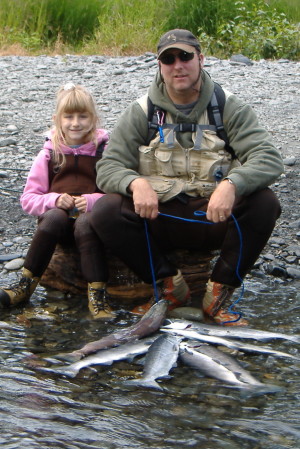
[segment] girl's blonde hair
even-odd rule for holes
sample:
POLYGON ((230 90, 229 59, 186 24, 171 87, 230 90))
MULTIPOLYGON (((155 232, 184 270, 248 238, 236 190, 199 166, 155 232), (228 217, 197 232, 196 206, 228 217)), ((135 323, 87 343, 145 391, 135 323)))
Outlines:
POLYGON ((61 145, 66 144, 65 137, 62 131, 61 124, 61 118, 64 113, 88 113, 91 115, 92 123, 91 129, 87 135, 87 141, 93 141, 97 147, 96 129, 99 121, 99 118, 94 100, 91 94, 82 86, 71 83, 67 83, 65 86, 61 87, 57 93, 56 100, 56 105, 54 117, 54 125, 53 132, 51 137, 53 149, 53 154, 54 162, 57 167, 63 166, 65 163, 65 156, 62 151, 61 145))

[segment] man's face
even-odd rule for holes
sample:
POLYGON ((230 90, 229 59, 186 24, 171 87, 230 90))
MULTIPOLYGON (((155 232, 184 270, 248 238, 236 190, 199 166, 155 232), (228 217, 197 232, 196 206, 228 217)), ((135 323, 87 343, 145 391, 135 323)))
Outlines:
POLYGON ((179 95, 188 94, 201 86, 199 76, 201 70, 201 66, 203 62, 203 55, 197 53, 195 49, 192 51, 192 46, 190 54, 179 49, 171 49, 167 50, 160 56, 159 61, 161 72, 169 94, 172 98, 172 95, 179 95), (192 59, 190 59, 192 53, 193 53, 192 59), (170 63, 166 64, 165 61, 170 63))

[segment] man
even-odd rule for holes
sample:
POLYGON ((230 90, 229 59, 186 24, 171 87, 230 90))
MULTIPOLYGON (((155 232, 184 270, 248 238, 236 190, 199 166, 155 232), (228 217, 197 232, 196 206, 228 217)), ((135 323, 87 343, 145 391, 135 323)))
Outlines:
MULTIPOLYGON (((234 156, 224 146, 224 141, 217 136, 214 128, 209 123, 207 109, 214 91, 214 83, 203 69, 203 57, 198 39, 188 30, 174 29, 163 35, 158 44, 158 72, 150 87, 147 95, 130 105, 120 119, 113 132, 107 149, 97 165, 97 181, 99 188, 109 193, 95 205, 92 218, 94 228, 106 245, 136 273, 146 283, 152 282, 145 228, 149 230, 150 249, 153 263, 152 267, 160 294, 170 302, 170 309, 185 304, 190 296, 189 289, 180 271, 169 262, 165 252, 172 249, 221 250, 213 269, 202 304, 204 312, 216 323, 230 325, 247 325, 246 319, 238 319, 234 311, 228 309, 234 289, 241 285, 242 279, 251 268, 269 239, 280 212, 280 205, 274 194, 268 187, 283 171, 282 161, 267 132, 260 126, 252 109, 227 91, 223 115, 223 122, 234 156), (155 106, 153 115, 157 117, 157 133, 149 138, 148 118, 149 104, 148 97, 155 106), (197 209, 206 213, 207 223, 187 222, 164 216, 166 214, 187 219, 195 219, 194 213, 197 209), (235 219, 242 234, 243 253, 235 219)), ((134 313, 143 313, 153 304, 153 300, 133 310, 134 313)))

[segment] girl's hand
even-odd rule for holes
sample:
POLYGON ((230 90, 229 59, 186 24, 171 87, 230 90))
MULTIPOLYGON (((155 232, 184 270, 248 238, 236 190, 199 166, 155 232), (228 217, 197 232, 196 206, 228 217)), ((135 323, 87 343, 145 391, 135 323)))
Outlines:
POLYGON ((87 201, 85 197, 81 196, 77 197, 73 197, 75 206, 78 210, 81 214, 82 213, 86 212, 87 205, 87 201))
POLYGON ((74 208, 75 203, 74 202, 74 198, 68 194, 66 193, 62 193, 57 199, 55 204, 57 208, 60 208, 65 210, 69 210, 73 208, 74 208))

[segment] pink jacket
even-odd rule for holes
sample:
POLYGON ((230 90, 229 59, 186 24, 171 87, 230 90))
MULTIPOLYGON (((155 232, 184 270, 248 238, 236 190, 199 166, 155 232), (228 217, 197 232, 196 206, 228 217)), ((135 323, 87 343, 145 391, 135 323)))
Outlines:
MULTIPOLYGON (((33 215, 38 216, 50 209, 56 208, 55 204, 57 199, 62 194, 53 192, 49 192, 49 179, 48 164, 51 157, 52 144, 51 139, 51 132, 48 136, 50 140, 46 140, 44 146, 35 159, 28 175, 25 187, 20 199, 21 206, 26 213, 33 215)), ((89 142, 77 148, 73 148, 63 145, 62 148, 64 154, 69 154, 88 155, 93 156, 96 152, 96 148, 93 142, 89 142)), ((91 211, 96 201, 105 194, 100 193, 95 193, 91 194, 83 194, 87 201, 87 212, 91 211)), ((107 131, 103 129, 97 129, 97 134, 98 144, 107 143, 109 138, 107 131)))

